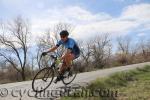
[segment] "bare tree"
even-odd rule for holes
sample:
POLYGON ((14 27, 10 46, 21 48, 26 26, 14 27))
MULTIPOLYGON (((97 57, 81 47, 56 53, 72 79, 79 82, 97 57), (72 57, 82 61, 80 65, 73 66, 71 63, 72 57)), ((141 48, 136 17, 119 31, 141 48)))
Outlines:
POLYGON ((83 66, 87 67, 85 68, 91 67, 90 64, 91 60, 90 62, 90 58, 92 53, 92 47, 91 49, 92 44, 91 41, 85 43, 82 41, 79 42, 80 52, 81 50, 80 56, 82 57, 80 57, 82 61, 81 64, 82 62, 83 66))
POLYGON ((117 51, 118 55, 118 61, 123 64, 128 63, 128 59, 131 49, 131 38, 128 36, 124 37, 118 37, 117 39, 118 53, 117 51))
POLYGON ((133 43, 133 41, 130 47, 131 48, 130 52, 130 55, 128 55, 129 57, 128 56, 129 62, 130 63, 136 63, 137 56, 139 47, 138 46, 138 42, 133 43))
POLYGON ((112 45, 111 47, 111 41, 109 35, 110 34, 103 34, 105 35, 98 36, 94 38, 93 42, 92 51, 92 55, 94 60, 94 64, 96 68, 102 68, 106 65, 107 65, 108 62, 111 54, 111 49, 112 45))
POLYGON ((149 45, 150 41, 148 40, 141 39, 139 43, 139 46, 140 52, 145 60, 149 60, 148 59, 150 55, 150 43, 149 45))
POLYGON ((150 39, 149 37, 147 44, 148 53, 149 61, 150 59, 150 39))
POLYGON ((118 46, 118 50, 120 53, 129 54, 130 49, 131 39, 130 37, 118 37, 117 40, 118 46))
POLYGON ((3 73, 6 68, 7 68, 6 63, 5 61, 1 60, 0 61, 0 69, 3 73))
POLYGON ((27 61, 27 53, 28 49, 27 45, 27 41, 29 30, 29 24, 24 20, 20 17, 16 17, 18 18, 14 19, 12 23, 9 23, 9 25, 1 25, 1 29, 3 33, 1 34, 0 35, 0 42, 1 46, 0 53, 0 57, 1 57, 6 60, 5 61, 10 63, 13 67, 14 68, 21 74, 22 78, 22 80, 25 80, 26 79, 25 74, 25 69, 27 61))

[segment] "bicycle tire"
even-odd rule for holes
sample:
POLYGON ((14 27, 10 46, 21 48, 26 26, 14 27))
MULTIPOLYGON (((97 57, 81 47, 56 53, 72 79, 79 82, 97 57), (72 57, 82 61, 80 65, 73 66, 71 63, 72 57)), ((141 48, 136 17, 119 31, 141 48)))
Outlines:
MULTIPOLYGON (((70 76, 67 77, 72 78, 68 81, 67 82, 67 78, 63 78, 62 80, 63 84, 67 85, 71 83, 75 78, 77 74, 77 73, 74 67, 76 67, 72 65, 71 71, 72 71, 73 76, 72 77, 70 76)), ((68 70, 68 72, 69 72, 69 71, 68 70)))
MULTIPOLYGON (((50 67, 46 67, 42 69, 36 74, 35 77, 33 78, 33 81, 32 81, 32 88, 34 92, 41 92, 45 90, 51 85, 52 82, 54 77, 54 70, 51 68, 50 67), (47 82, 47 85, 44 88, 43 87, 39 89, 39 86, 37 88, 36 85, 40 84, 41 81, 40 80, 42 80, 43 83, 45 81, 46 83, 47 79, 50 79, 50 81, 49 82, 47 82), (38 77, 38 75, 42 74, 42 78, 38 77), (49 76, 51 74, 52 77, 51 78, 49 76), (49 73, 49 71, 51 72, 49 73), (46 78, 46 80, 44 78, 46 78), (45 76, 48 75, 48 76, 45 76), (36 83, 37 80, 37 83, 36 83), (45 73, 46 72, 46 73, 45 73), (44 74, 43 73, 44 73, 44 74), (44 76, 43 76, 44 75, 44 76)), ((44 86, 43 84, 42 86, 44 86)))

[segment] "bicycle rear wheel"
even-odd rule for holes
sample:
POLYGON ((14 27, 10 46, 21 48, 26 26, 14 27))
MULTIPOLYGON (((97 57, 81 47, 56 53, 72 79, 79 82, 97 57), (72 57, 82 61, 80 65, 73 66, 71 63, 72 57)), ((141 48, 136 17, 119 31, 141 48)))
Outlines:
POLYGON ((76 72, 75 67, 74 65, 71 65, 71 67, 70 71, 66 71, 63 76, 65 77, 62 79, 62 82, 66 85, 70 84, 75 78, 77 74, 77 70, 76 72))
POLYGON ((54 77, 54 70, 53 69, 49 67, 44 67, 46 68, 41 69, 35 76, 33 79, 32 83, 32 87, 33 91, 37 92, 41 92, 48 88, 52 82, 54 77))

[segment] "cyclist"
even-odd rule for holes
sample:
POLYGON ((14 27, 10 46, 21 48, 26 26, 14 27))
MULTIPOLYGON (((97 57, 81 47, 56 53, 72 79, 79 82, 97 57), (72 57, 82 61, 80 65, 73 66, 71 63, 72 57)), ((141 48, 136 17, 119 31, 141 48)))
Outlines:
POLYGON ((47 51, 42 53, 43 57, 44 56, 48 53, 50 52, 54 52, 60 45, 64 45, 67 50, 67 52, 60 58, 63 62, 62 66, 61 66, 59 71, 60 75, 61 76, 58 76, 54 82, 55 83, 57 83, 58 80, 59 82, 61 78, 62 80, 64 72, 68 69, 68 70, 70 69, 71 61, 79 57, 80 53, 80 49, 79 49, 78 45, 74 39, 68 37, 69 35, 68 31, 66 30, 64 30, 60 32, 60 36, 61 40, 59 40, 57 44, 55 44, 57 45, 51 48, 47 51))

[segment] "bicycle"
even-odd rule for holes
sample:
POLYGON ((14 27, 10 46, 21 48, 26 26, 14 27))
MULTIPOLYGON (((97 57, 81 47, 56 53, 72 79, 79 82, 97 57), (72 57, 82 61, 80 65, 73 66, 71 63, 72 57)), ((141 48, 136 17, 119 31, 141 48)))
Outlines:
MULTIPOLYGON (((57 66, 60 64, 60 57, 58 57, 55 53, 54 55, 53 54, 44 56, 41 55, 38 65, 41 67, 45 66, 43 67, 45 68, 43 68, 37 72, 37 73, 34 77, 32 83, 32 88, 34 92, 41 92, 47 89, 51 84, 55 76, 58 77, 56 76, 60 76, 60 74, 59 74, 57 66), (41 87, 37 85, 40 84, 41 84, 41 87)), ((67 85, 71 83, 75 78, 77 74, 76 70, 75 72, 75 67, 72 60, 71 68, 70 70, 66 70, 63 76, 63 77, 65 77, 60 80, 62 81, 64 85, 67 85)))

